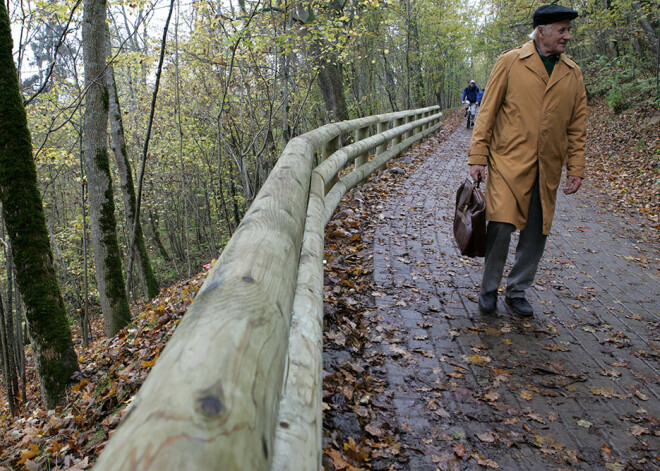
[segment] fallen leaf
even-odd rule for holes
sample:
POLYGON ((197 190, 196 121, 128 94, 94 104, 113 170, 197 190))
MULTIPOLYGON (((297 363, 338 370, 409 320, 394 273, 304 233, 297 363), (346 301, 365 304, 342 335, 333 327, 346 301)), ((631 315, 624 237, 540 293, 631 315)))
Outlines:
POLYGON ((522 399, 529 401, 533 398, 533 394, 531 391, 527 390, 523 390, 519 395, 522 399))
POLYGON ((369 424, 365 427, 365 431, 371 435, 378 438, 384 436, 386 431, 382 429, 375 426, 371 424, 369 424))
POLYGON ((636 397, 643 401, 648 401, 649 398, 639 390, 635 390, 634 394, 635 394, 636 397))
POLYGON ((614 471, 622 471, 625 467, 624 463, 616 462, 614 463, 606 463, 605 467, 607 470, 614 471))
POLYGON ((458 457, 462 458, 467 455, 467 451, 465 445, 462 443, 455 443, 452 448, 454 452, 458 457))
POLYGON ((69 468, 69 471, 73 471, 89 469, 87 468, 91 467, 91 466, 88 461, 88 457, 87 456, 69 468))
POLYGON ((393 355, 392 354, 393 357, 400 356, 404 356, 408 354, 409 353, 405 350, 401 348, 396 345, 390 345, 390 350, 392 351, 393 355))
POLYGON ((477 453, 473 453, 472 452, 471 457, 475 459, 480 466, 482 466, 494 469, 499 469, 499 465, 494 461, 489 459, 484 458, 483 456, 477 453))
POLYGON ((648 434, 650 433, 649 429, 646 428, 639 425, 633 425, 629 430, 632 435, 635 436, 639 436, 643 434, 648 434))
POLYGON ((36 456, 39 452, 39 446, 35 444, 31 443, 30 442, 28 449, 22 450, 20 452, 20 460, 17 464, 23 464, 32 458, 36 456))
POLYGON ((574 462, 575 463, 579 463, 579 459, 576 450, 565 450, 564 454, 567 459, 574 462))
POLYGON ((620 372, 617 370, 611 369, 613 370, 605 370, 600 373, 601 375, 606 376, 613 377, 617 378, 621 376, 621 372, 620 372))
POLYGON ((332 459, 332 463, 335 470, 340 470, 357 471, 358 469, 350 464, 341 454, 338 450, 325 448, 324 452, 332 459))
POLYGON ((468 360, 473 363, 478 363, 476 364, 484 365, 489 363, 492 361, 490 357, 478 355, 476 354, 468 357, 468 360))
POLYGON ((533 413, 532 413, 525 415, 529 418, 537 422, 542 424, 546 424, 547 423, 540 415, 533 413))
POLYGON ((484 399, 485 399, 488 401, 493 402, 499 399, 500 397, 499 393, 495 392, 497 391, 490 391, 484 395, 484 399))
POLYGON ((477 436, 483 443, 490 444, 494 443, 496 441, 496 437, 494 436, 492 432, 488 431, 488 432, 477 434, 477 436))
POLYGON ((566 352, 570 351, 570 349, 566 347, 563 347, 559 345, 555 344, 550 344, 552 345, 544 346, 543 349, 550 351, 557 351, 566 352))
POLYGON ((577 423, 577 425, 588 429, 589 428, 593 425, 592 423, 588 421, 583 419, 579 419, 576 423, 577 423))
POLYGON ((602 387, 590 386, 589 389, 594 395, 600 395, 604 397, 609 399, 613 397, 619 398, 623 399, 626 396, 619 394, 611 387, 602 387))

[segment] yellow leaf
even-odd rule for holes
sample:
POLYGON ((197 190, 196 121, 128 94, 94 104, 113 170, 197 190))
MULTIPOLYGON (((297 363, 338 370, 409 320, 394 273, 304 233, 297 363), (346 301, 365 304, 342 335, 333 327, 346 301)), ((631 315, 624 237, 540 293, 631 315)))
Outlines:
POLYGON ((468 357, 469 361, 474 363, 481 364, 487 364, 491 362, 491 358, 488 357, 475 354, 476 355, 474 355, 468 357))
POLYGON ((83 380, 77 384, 74 385, 70 388, 75 392, 79 392, 81 388, 82 388, 88 384, 88 382, 87 380, 83 380))
POLYGON ((142 360, 142 366, 145 367, 152 367, 155 363, 157 361, 153 360, 149 361, 142 360))
POLYGON ((501 396, 495 391, 489 391, 488 393, 484 395, 484 399, 485 399, 492 402, 496 401, 501 396))
POLYGON ((600 395, 609 399, 613 397, 620 398, 622 399, 626 397, 620 394, 619 394, 611 387, 602 387, 590 386, 589 389, 594 395, 600 395))
POLYGON ((533 398, 533 394, 532 392, 528 390, 525 390, 520 393, 520 397, 525 400, 529 401, 533 398))
POLYGON ((26 462, 28 460, 36 456, 39 452, 39 446, 32 443, 30 443, 28 449, 20 451, 20 460, 17 464, 22 464, 26 462))

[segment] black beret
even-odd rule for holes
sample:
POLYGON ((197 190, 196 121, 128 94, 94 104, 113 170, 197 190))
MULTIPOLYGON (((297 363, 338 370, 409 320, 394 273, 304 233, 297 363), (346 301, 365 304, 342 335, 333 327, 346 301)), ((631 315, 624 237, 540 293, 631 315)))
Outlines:
POLYGON ((534 12, 533 19, 533 27, 535 28, 540 25, 550 24, 556 22, 564 20, 572 20, 579 16, 578 12, 569 8, 560 5, 556 5, 545 5, 540 7, 534 12))

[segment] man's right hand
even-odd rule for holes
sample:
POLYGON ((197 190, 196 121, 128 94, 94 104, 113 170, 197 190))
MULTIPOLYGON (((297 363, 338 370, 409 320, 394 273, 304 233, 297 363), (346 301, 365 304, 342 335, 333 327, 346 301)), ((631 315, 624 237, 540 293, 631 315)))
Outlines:
POLYGON ((479 181, 481 178, 481 182, 486 180, 486 167, 482 165, 470 165, 470 172, 469 172, 471 177, 475 183, 479 181))

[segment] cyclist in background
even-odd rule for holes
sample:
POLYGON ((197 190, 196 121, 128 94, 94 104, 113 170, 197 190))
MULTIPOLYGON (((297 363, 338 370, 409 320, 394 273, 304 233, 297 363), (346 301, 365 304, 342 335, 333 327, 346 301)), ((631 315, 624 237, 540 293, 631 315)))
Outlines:
POLYGON ((468 86, 464 89, 461 100, 466 105, 467 127, 468 129, 474 125, 474 120, 476 116, 477 98, 479 91, 475 81, 471 80, 468 86))
POLYGON ((483 96, 485 92, 485 88, 481 90, 480 90, 477 95, 477 105, 481 106, 480 105, 483 98, 483 96))
POLYGON ((485 92, 485 88, 481 90, 480 90, 477 95, 477 107, 476 111, 475 116, 478 115, 478 114, 483 97, 483 96, 485 92))

